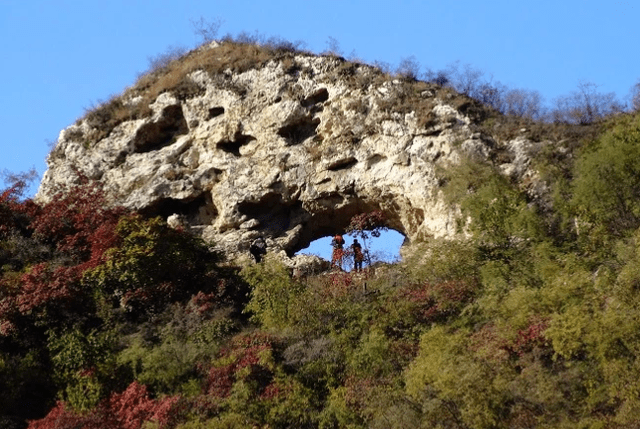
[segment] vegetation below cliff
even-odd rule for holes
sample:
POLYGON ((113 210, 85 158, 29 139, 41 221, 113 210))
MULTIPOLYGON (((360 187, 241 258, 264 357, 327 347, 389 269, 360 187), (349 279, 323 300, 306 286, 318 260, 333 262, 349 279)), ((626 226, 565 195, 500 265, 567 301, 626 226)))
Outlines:
POLYGON ((59 196, 43 206, 21 199, 21 181, 2 193, 0 204, 0 427, 56 428, 78 427, 127 428, 308 427, 487 428, 634 427, 640 419, 638 393, 640 339, 638 285, 640 281, 640 115, 625 115, 601 123, 599 136, 573 149, 574 157, 559 158, 559 153, 541 153, 537 163, 554 194, 552 208, 544 211, 529 203, 527 194, 489 165, 468 161, 446 175, 449 200, 461 205, 470 237, 461 241, 429 241, 413 247, 411 258, 364 274, 331 272, 296 279, 274 259, 240 269, 226 266, 202 242, 181 231, 170 229, 158 218, 147 219, 118 208, 106 208, 100 188, 90 182, 73 189, 61 189, 59 196))

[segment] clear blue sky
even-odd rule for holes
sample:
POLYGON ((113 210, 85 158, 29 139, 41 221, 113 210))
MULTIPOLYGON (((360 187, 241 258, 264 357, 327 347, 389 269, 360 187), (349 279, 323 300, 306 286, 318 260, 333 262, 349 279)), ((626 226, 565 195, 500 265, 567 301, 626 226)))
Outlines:
POLYGON ((19 172, 34 167, 41 175, 45 169, 45 158, 60 131, 83 115, 86 109, 131 85, 148 66, 148 58, 166 51, 169 46, 195 47, 199 41, 190 22, 201 18, 223 21, 219 34, 257 31, 266 35, 307 42, 309 51, 325 51, 329 37, 336 39, 347 58, 352 53, 366 61, 383 61, 397 66, 401 59, 414 55, 423 68, 441 69, 456 61, 476 67, 509 87, 538 90, 548 102, 575 89, 580 80, 599 84, 601 92, 615 92, 622 100, 640 77, 640 57, 637 52, 640 36, 640 4, 632 1, 558 0, 519 1, 493 0, 422 1, 328 0, 307 1, 273 0, 266 1, 232 0, 0 0, 1 91, 0 104, 0 170, 19 172))

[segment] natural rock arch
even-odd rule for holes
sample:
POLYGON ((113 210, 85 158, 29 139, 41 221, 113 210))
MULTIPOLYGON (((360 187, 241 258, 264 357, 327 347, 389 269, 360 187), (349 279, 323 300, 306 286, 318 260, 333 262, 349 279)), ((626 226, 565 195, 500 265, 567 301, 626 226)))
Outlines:
MULTIPOLYGON (((228 253, 245 253, 251 241, 260 235, 268 239, 272 250, 282 249, 290 257, 318 238, 344 233, 353 216, 377 210, 383 213, 386 227, 397 231, 410 240, 425 238, 425 225, 437 227, 426 231, 426 236, 452 232, 453 215, 443 203, 437 201, 431 209, 432 219, 425 219, 425 209, 418 207, 412 207, 409 199, 400 195, 384 193, 379 189, 373 187, 361 192, 356 188, 345 194, 338 192, 322 194, 310 199, 306 192, 293 197, 283 188, 280 193, 271 191, 250 199, 237 202, 233 208, 223 210, 233 214, 227 218, 228 225, 223 224, 224 215, 220 215, 209 224, 198 226, 199 221, 192 216, 186 218, 196 231, 198 227, 206 239, 228 253), (385 195, 380 200, 375 195, 385 195), (444 229, 438 230, 438 225, 444 229)), ((200 199, 204 204, 197 210, 193 204, 173 205, 177 214, 187 215, 181 209, 188 209, 192 213, 220 213, 210 203, 220 196, 214 198, 200 199)))
MULTIPOLYGON (((75 170, 101 181, 117 203, 150 214, 158 214, 186 226, 232 256, 246 251, 252 239, 264 233, 273 247, 292 255, 319 237, 343 231, 353 215, 374 210, 383 211, 389 226, 413 241, 432 236, 454 236, 456 232, 456 211, 443 201, 437 171, 458 163, 463 153, 482 159, 495 159, 496 143, 475 125, 481 108, 468 109, 471 101, 431 84, 392 80, 373 67, 351 64, 346 75, 344 59, 298 55, 291 58, 298 73, 289 74, 290 66, 274 60, 260 67, 221 77, 199 70, 184 77, 201 89, 185 100, 167 90, 143 110, 151 112, 149 117, 123 121, 107 133, 86 118, 62 131, 57 145, 47 160, 49 165, 37 197, 46 201, 58 184, 72 182, 75 170), (94 135, 107 136, 89 145, 86 141, 94 135)), ((513 140, 513 149, 501 148, 502 170, 513 176, 523 176, 528 169, 526 150, 530 142, 513 140)), ((143 96, 126 101, 128 108, 143 96)))
MULTIPOLYGON (((292 230, 297 232, 290 234, 288 240, 280 240, 280 244, 285 251, 290 256, 307 247, 315 240, 326 236, 332 236, 339 233, 343 235, 353 216, 361 213, 365 213, 380 209, 379 205, 372 201, 366 202, 356 196, 345 200, 340 197, 324 198, 321 202, 315 201, 311 204, 304 205, 298 202, 292 205, 285 205, 276 197, 268 198, 261 203, 252 204, 242 209, 243 213, 250 215, 257 220, 255 231, 259 234, 276 240, 280 237, 287 237, 287 232, 292 230)), ((399 232, 406 236, 406 230, 399 217, 392 209, 383 210, 386 222, 386 226, 399 232)))

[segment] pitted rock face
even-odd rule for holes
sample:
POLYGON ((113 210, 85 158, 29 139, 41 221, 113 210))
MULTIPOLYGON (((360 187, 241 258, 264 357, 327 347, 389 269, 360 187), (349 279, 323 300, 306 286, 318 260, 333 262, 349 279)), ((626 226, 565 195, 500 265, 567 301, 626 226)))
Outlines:
POLYGON ((200 88, 198 95, 180 101, 171 91, 162 93, 150 107, 153 114, 146 118, 121 122, 96 144, 86 144, 86 136, 92 134, 92 127, 86 119, 62 131, 57 146, 48 158, 48 167, 37 197, 45 201, 56 183, 72 181, 74 168, 102 182, 118 203, 139 211, 179 221, 229 253, 246 252, 252 239, 263 233, 272 248, 282 248, 289 256, 318 238, 342 231, 356 214, 373 210, 383 211, 391 227, 413 240, 429 236, 455 236, 455 211, 442 201, 435 167, 457 163, 462 151, 488 158, 494 142, 477 132, 471 118, 449 103, 437 86, 417 92, 410 83, 389 79, 370 66, 349 64, 338 58, 296 55, 289 64, 274 60, 257 69, 213 76, 203 71, 192 72, 188 78, 200 88))

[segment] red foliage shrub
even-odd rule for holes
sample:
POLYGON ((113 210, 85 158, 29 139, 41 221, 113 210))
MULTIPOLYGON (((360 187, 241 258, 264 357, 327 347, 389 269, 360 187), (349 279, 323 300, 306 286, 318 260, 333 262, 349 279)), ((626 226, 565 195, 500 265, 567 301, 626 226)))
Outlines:
POLYGON ((233 363, 220 367, 212 367, 209 371, 205 385, 205 390, 207 394, 216 398, 225 398, 229 396, 232 386, 235 381, 234 374, 236 368, 233 363))
POLYGON ((188 306, 188 310, 194 310, 199 316, 207 313, 215 308, 217 304, 217 295, 214 293, 205 293, 199 290, 198 293, 192 296, 189 302, 188 306))
POLYGON ((153 421, 158 422, 161 428, 166 426, 171 416, 172 407, 178 402, 179 397, 168 397, 158 400, 153 400, 148 397, 147 387, 134 381, 125 391, 120 394, 114 394, 110 397, 108 412, 116 418, 119 428, 128 429, 139 429, 145 421, 153 421))
POLYGON ((118 394, 114 393, 110 398, 104 401, 93 411, 86 413, 80 413, 67 409, 63 402, 58 402, 55 408, 51 410, 45 418, 29 422, 29 429, 140 429, 145 421, 156 421, 161 429, 170 425, 175 414, 174 409, 180 398, 176 396, 155 400, 149 398, 146 386, 134 382, 123 392, 118 394))
POLYGON ((532 351, 536 348, 550 347, 544 333, 548 326, 548 320, 536 318, 533 318, 527 327, 518 331, 514 339, 505 338, 504 333, 500 333, 493 324, 489 324, 484 326, 478 331, 471 336, 469 344, 470 349, 494 360, 517 359, 532 351))
POLYGON ((486 324, 477 331, 473 333, 469 339, 468 348, 472 351, 492 361, 498 362, 502 362, 509 359, 509 353, 507 350, 507 341, 502 337, 493 324, 486 324))
POLYGON ((346 297, 348 295, 353 292, 353 277, 351 273, 339 271, 335 271, 319 276, 316 283, 317 287, 316 291, 319 295, 319 301, 323 303, 338 298, 346 297))
POLYGON ((544 333, 548 326, 548 320, 532 320, 528 327, 518 331, 517 336, 513 343, 506 348, 511 353, 521 357, 526 353, 530 352, 536 347, 541 347, 547 345, 547 340, 544 333))
MULTIPOLYGON (((64 265, 52 265, 52 263, 38 263, 21 276, 20 287, 9 290, 5 288, 4 296, 0 296, 0 335, 8 335, 14 325, 13 319, 17 316, 16 310, 23 315, 41 315, 46 313, 47 308, 56 308, 56 313, 73 308, 82 311, 82 306, 77 305, 90 297, 90 291, 84 291, 78 286, 84 271, 102 264, 106 250, 116 245, 119 239, 116 230, 117 223, 126 212, 123 208, 108 208, 105 200, 104 193, 99 185, 85 181, 83 185, 70 189, 63 189, 48 203, 36 209, 31 208, 25 203, 18 209, 32 217, 28 227, 39 239, 54 245, 61 254, 66 255, 68 263, 64 265)), ((6 215, 7 207, 16 213, 17 195, 19 188, 15 186, 3 193, 4 202, 0 201, 0 210, 6 215)))
POLYGON ((462 280, 450 280, 437 283, 425 283, 421 285, 408 287, 401 291, 400 296, 408 301, 417 305, 416 314, 420 323, 427 323, 442 319, 457 313, 473 296, 476 288, 476 283, 462 280))
POLYGON ((370 231, 373 237, 380 237, 380 231, 386 229, 386 220, 383 213, 380 211, 371 211, 373 212, 359 214, 352 217, 350 223, 346 229, 347 233, 356 233, 356 235, 361 234, 365 231, 370 231))
POLYGON ((220 361, 225 362, 223 366, 214 366, 209 370, 205 384, 205 392, 211 396, 222 399, 228 397, 231 391, 233 385, 238 378, 237 372, 246 368, 251 368, 246 377, 251 377, 260 374, 263 382, 260 387, 261 393, 271 383, 271 374, 269 370, 263 367, 260 363, 260 354, 265 351, 272 351, 276 342, 275 338, 267 334, 261 333, 255 333, 247 335, 238 335, 232 339, 230 348, 222 349, 220 355, 220 361))
POLYGON ((74 283, 78 282, 83 272, 82 267, 78 266, 68 267, 60 267, 52 269, 50 265, 46 263, 42 263, 34 266, 29 273, 25 273, 22 277, 22 288, 16 298, 16 302, 18 309, 22 314, 26 314, 39 307, 54 302, 61 304, 65 301, 69 301, 73 298, 74 292, 74 283))
POLYGON ((17 184, 14 185, 0 193, 0 237, 1 237, 16 226, 16 221, 15 216, 18 206, 20 205, 18 201, 20 196, 21 190, 20 186, 17 184))
POLYGON ((45 418, 38 420, 30 421, 29 424, 28 429, 76 429, 85 427, 85 421, 86 419, 70 410, 68 410, 63 402, 58 401, 55 407, 49 412, 45 418))
POLYGON ((23 201, 22 197, 27 184, 24 180, 19 180, 11 186, 0 193, 0 238, 5 237, 10 231, 24 228, 29 222, 30 217, 34 215, 37 211, 38 207, 30 200, 23 201))
POLYGON ((115 228, 120 219, 127 211, 121 207, 110 208, 107 203, 104 192, 100 184, 96 182, 91 182, 81 177, 82 185, 68 189, 63 188, 47 203, 41 209, 34 218, 30 226, 37 236, 46 241, 54 243, 59 251, 67 253, 82 261, 93 261, 93 265, 97 264, 104 251, 115 244, 116 237, 115 228))
POLYGON ((350 273, 340 272, 333 272, 329 274, 329 285, 331 294, 335 297, 340 296, 346 296, 349 292, 353 283, 353 278, 350 273))
POLYGON ((282 385, 276 382, 273 382, 266 386, 266 387, 260 395, 260 399, 265 400, 272 400, 279 397, 286 392, 282 385))

